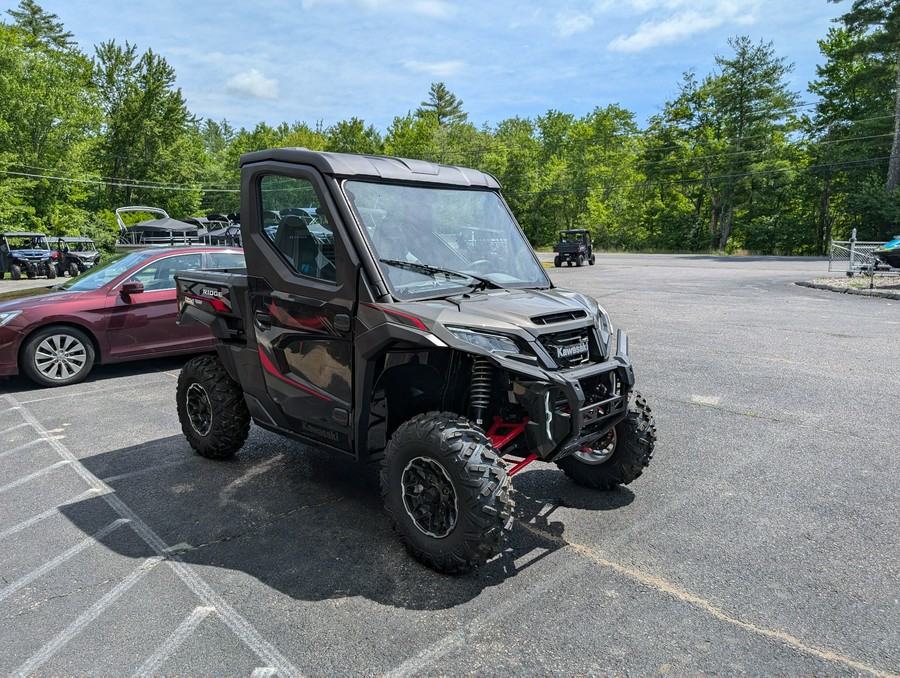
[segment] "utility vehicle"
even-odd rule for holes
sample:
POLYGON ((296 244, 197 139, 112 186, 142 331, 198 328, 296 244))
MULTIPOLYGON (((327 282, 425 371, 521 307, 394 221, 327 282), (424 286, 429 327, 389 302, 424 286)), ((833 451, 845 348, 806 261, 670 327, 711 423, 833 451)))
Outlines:
POLYGON ((180 323, 206 323, 218 339, 216 356, 198 356, 187 363, 178 378, 176 403, 182 430, 196 453, 217 460, 232 456, 244 445, 251 423, 317 447, 380 464, 381 491, 390 522, 409 552, 427 565, 448 573, 461 573, 500 552, 513 523, 512 477, 534 460, 556 464, 576 483, 605 490, 638 478, 653 454, 656 432, 650 408, 633 390, 634 376, 625 332, 613 332, 608 315, 592 298, 553 286, 500 194, 496 179, 479 171, 407 159, 280 149, 247 153, 241 160, 242 233, 246 270, 176 272, 180 323), (490 234, 490 247, 466 248, 465 229, 475 227, 490 234))
POLYGON ((0 234, 0 280, 9 272, 11 280, 20 280, 23 274, 29 278, 40 276, 45 276, 49 278, 57 278, 57 272, 51 257, 46 235, 41 233, 27 232, 5 232, 0 234))
POLYGON ((554 262, 555 267, 559 267, 565 262, 569 267, 574 263, 579 267, 583 265, 586 260, 589 265, 595 265, 595 256, 593 252, 590 231, 583 229, 573 229, 559 232, 559 240, 554 246, 555 257, 554 262))
POLYGON ((74 277, 91 269, 99 263, 101 255, 91 238, 63 236, 58 238, 56 243, 51 247, 54 251, 52 255, 58 277, 68 273, 70 277, 74 277))

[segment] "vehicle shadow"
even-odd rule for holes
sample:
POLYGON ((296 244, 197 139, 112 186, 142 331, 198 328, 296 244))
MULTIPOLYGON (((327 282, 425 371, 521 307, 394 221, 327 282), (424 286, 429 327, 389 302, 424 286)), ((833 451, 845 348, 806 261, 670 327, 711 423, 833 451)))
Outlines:
MULTIPOLYGON (((382 509, 377 466, 360 467, 354 460, 304 446, 254 428, 242 452, 230 461, 214 462, 195 455, 180 435, 81 459, 89 471, 109 484, 120 499, 186 563, 238 570, 293 598, 312 601, 361 595, 381 604, 416 610, 443 610, 476 598, 483 589, 502 583, 564 546, 564 524, 554 516, 561 506, 586 510, 613 510, 631 502, 635 496, 627 489, 603 494, 574 486, 560 471, 536 468, 515 477, 517 524, 503 553, 465 576, 452 577, 433 572, 408 556, 389 526, 382 509)), ((94 497, 60 508, 61 512, 85 533, 95 533, 98 524, 120 518, 105 497, 94 497)), ((117 540, 107 546, 135 559, 156 555, 150 546, 139 540, 117 540)))

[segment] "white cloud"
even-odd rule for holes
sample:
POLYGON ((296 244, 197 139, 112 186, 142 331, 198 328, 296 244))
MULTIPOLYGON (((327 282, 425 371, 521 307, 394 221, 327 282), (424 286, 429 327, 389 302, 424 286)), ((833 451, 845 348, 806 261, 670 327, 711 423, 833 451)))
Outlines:
POLYGON ((459 60, 455 60, 439 62, 426 62, 410 60, 403 63, 403 66, 410 71, 424 73, 439 77, 447 77, 458 73, 465 68, 465 62, 459 60))
POLYGON ((234 76, 226 82, 226 90, 230 93, 243 98, 275 100, 279 97, 279 83, 277 79, 266 77, 259 69, 252 68, 234 76))
POLYGON ((569 37, 575 34, 587 31, 594 23, 594 18, 585 14, 575 14, 568 12, 562 12, 556 15, 555 20, 556 31, 559 36, 563 38, 569 37))
POLYGON ((642 22, 633 33, 616 37, 609 45, 610 49, 623 52, 637 52, 656 47, 677 43, 700 33, 725 25, 747 25, 755 22, 755 12, 759 2, 742 2, 735 0, 629 0, 630 7, 641 13, 651 12, 654 17, 642 22))

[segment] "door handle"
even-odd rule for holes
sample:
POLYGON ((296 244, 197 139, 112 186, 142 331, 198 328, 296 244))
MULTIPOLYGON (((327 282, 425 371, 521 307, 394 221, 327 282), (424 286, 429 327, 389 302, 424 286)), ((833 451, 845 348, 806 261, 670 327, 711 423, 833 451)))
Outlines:
POLYGON ((268 329, 271 327, 272 319, 270 315, 261 311, 257 311, 254 316, 257 325, 262 329, 268 329))

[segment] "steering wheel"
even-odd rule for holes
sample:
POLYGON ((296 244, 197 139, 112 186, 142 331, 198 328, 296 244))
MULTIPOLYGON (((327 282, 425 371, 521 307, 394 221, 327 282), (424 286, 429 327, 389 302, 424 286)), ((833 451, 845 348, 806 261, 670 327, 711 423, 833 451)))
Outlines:
POLYGON ((481 267, 486 265, 488 266, 492 265, 490 261, 486 259, 482 259, 469 262, 468 267, 474 270, 478 270, 481 267))

